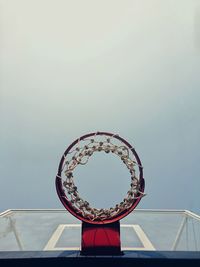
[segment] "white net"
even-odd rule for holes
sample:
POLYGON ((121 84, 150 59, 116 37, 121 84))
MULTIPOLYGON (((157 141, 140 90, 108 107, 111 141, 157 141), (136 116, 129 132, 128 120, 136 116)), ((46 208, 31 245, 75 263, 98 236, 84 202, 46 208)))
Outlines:
POLYGON ((129 209, 137 198, 141 198, 145 194, 139 190, 141 189, 139 174, 139 168, 143 168, 138 163, 135 157, 130 148, 123 143, 119 140, 115 138, 116 135, 109 137, 105 135, 96 135, 92 138, 88 138, 81 140, 79 139, 77 144, 71 149, 65 157, 62 168, 61 178, 65 193, 72 206, 77 213, 81 215, 85 218, 93 221, 98 220, 102 220, 110 219, 116 216, 122 212, 129 209), (100 209, 91 207, 89 202, 81 198, 77 187, 74 182, 74 171, 77 166, 82 165, 86 165, 93 153, 103 152, 109 154, 113 154, 117 155, 126 166, 130 174, 131 180, 130 187, 127 194, 121 202, 117 204, 113 207, 108 209, 100 209))

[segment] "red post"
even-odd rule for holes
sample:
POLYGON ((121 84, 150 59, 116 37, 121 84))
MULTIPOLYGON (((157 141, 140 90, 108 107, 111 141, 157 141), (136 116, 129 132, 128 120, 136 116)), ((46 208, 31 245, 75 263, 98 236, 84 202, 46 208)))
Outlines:
POLYGON ((120 231, 120 222, 118 221, 108 224, 92 224, 82 221, 82 232, 81 253, 83 255, 120 255, 122 254, 121 250, 120 231))

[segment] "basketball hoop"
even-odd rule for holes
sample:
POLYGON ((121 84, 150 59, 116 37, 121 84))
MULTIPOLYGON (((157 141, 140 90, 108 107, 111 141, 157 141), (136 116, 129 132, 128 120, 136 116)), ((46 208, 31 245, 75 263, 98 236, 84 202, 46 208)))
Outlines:
POLYGON ((60 162, 56 179, 56 187, 58 195, 62 203, 67 210, 80 220, 92 224, 106 224, 118 221, 130 213, 137 205, 144 195, 144 189, 143 168, 140 159, 135 150, 126 140, 115 134, 104 132, 93 133, 87 134, 77 139, 67 148, 62 157, 60 162), (129 172, 130 178, 130 187, 127 192, 122 201, 109 209, 102 208, 101 210, 91 206, 90 203, 82 198, 74 181, 74 170, 82 165, 86 165, 94 153, 103 153, 117 155, 129 172))

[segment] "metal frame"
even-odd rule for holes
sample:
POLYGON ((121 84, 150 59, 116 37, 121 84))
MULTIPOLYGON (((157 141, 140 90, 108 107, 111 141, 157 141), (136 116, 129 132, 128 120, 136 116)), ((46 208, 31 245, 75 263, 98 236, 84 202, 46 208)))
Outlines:
MULTIPOLYGON (((200 221, 200 215, 198 215, 188 210, 183 210, 169 209, 165 210, 159 209, 136 209, 135 208, 134 213, 151 213, 168 214, 168 213, 175 214, 181 214, 186 216, 191 217, 199 221, 200 221)), ((52 212, 61 213, 65 211, 66 212, 68 212, 64 209, 9 209, 0 213, 0 217, 8 216, 10 213, 15 212, 40 212, 45 213, 52 212)))

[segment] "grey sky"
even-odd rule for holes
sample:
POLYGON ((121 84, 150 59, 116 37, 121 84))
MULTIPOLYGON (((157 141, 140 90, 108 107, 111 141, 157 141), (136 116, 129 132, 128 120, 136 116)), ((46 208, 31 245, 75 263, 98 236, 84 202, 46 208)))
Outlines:
MULTIPOLYGON (((97 130, 110 131, 121 135, 134 145, 143 162, 147 196, 139 204, 138 208, 158 208, 189 209, 199 213, 200 166, 199 162, 200 150, 199 144, 200 130, 199 116, 200 110, 199 100, 200 96, 200 2, 196 0, 146 0, 104 1, 24 0, 0 0, 0 118, 1 124, 0 137, 0 210, 11 208, 62 208, 55 192, 54 180, 60 158, 67 145, 80 135, 97 130)), ((128 172, 124 183, 119 179, 126 174, 121 165, 111 160, 110 170, 106 160, 102 156, 96 163, 92 163, 85 176, 82 170, 82 179, 86 181, 86 185, 82 185, 82 189, 97 205, 104 204, 106 199, 110 203, 121 194, 121 187, 127 186, 128 172), (100 190, 92 192, 90 184, 96 173, 100 190), (104 191, 106 182, 112 193, 110 197, 104 191)))

